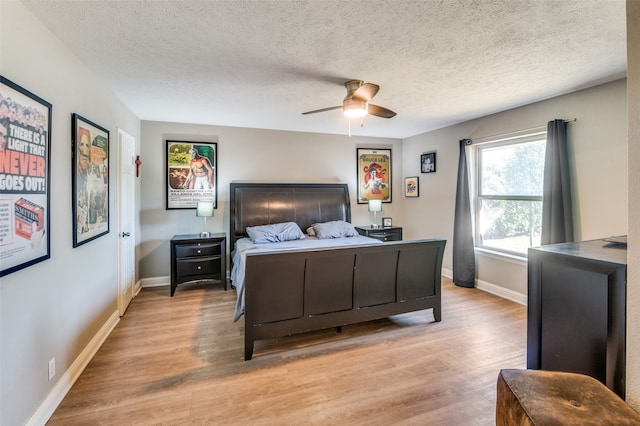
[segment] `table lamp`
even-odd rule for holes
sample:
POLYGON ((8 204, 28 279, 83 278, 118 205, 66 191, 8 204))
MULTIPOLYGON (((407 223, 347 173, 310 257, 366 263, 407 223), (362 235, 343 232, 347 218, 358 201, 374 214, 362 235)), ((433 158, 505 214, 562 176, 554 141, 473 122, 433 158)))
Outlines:
POLYGON ((369 212, 373 212, 374 214, 374 223, 372 224, 372 228, 378 228, 377 217, 377 212, 383 211, 382 210, 382 200, 377 199, 379 200, 369 200, 368 203, 368 208, 369 212))
POLYGON ((196 216, 200 217, 204 217, 204 231, 200 233, 200 237, 210 237, 211 233, 207 232, 206 227, 207 217, 214 217, 214 201, 198 201, 196 211, 196 216))

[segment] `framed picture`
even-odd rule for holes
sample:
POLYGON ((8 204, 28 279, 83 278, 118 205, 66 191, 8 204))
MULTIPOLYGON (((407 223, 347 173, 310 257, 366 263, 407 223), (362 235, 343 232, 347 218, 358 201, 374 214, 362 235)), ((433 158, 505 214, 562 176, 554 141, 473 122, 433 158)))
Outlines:
POLYGON ((217 208, 217 160, 218 156, 217 143, 166 140, 166 166, 167 180, 166 209, 195 209, 199 201, 214 201, 214 208, 217 208))
POLYGON ((390 217, 383 217, 382 220, 382 226, 385 227, 392 227, 392 218, 390 217))
POLYGON ((404 191, 406 197, 419 197, 419 176, 413 177, 406 177, 404 180, 404 191))
POLYGON ((358 204, 364 204, 371 200, 380 200, 383 202, 392 202, 391 181, 391 149, 375 149, 357 148, 357 200, 358 204))
POLYGON ((50 258, 50 144, 52 107, 50 103, 0 75, 0 245, 2 254, 0 258, 0 276, 4 276, 35 264, 50 258))
POLYGON ((436 152, 425 153, 421 154, 421 173, 431 173, 436 171, 436 152))
POLYGON ((75 113, 72 116, 73 165, 72 170, 73 228, 73 247, 79 246, 109 233, 109 131, 97 124, 75 113))

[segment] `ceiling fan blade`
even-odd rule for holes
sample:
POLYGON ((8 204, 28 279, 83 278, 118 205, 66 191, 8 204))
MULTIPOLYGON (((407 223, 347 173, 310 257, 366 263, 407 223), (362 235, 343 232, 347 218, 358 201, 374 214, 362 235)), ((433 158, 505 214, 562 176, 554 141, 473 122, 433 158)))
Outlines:
POLYGON ((337 109, 342 108, 342 105, 338 106, 335 106, 321 109, 304 112, 302 114, 304 115, 322 112, 333 110, 337 109))
POLYGON ((395 112, 383 107, 376 105, 372 104, 368 104, 368 114, 384 118, 392 118, 397 115, 396 114, 395 112))
POLYGON ((353 93, 352 98, 361 100, 367 102, 373 98, 376 95, 380 88, 378 85, 371 83, 364 83, 353 93))

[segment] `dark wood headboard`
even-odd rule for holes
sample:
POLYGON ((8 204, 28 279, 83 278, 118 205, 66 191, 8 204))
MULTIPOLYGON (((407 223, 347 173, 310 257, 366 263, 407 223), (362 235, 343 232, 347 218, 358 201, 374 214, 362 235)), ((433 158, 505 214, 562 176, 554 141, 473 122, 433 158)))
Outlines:
POLYGON ((335 220, 351 221, 350 201, 348 185, 344 183, 266 183, 230 182, 230 250, 234 249, 236 239, 246 237, 246 227, 283 222, 296 222, 304 233, 311 224, 335 220))

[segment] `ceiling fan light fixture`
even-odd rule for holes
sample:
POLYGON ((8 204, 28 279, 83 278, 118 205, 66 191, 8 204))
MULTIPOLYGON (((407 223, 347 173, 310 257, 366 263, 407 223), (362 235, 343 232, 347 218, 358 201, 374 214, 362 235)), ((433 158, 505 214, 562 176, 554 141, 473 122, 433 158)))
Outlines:
POLYGON ((360 118, 366 116, 368 113, 368 103, 361 101, 352 100, 349 102, 344 102, 343 108, 343 112, 346 117, 351 118, 360 118))

